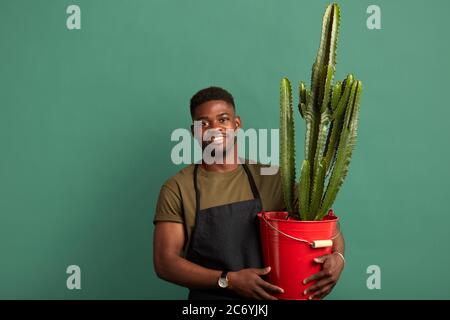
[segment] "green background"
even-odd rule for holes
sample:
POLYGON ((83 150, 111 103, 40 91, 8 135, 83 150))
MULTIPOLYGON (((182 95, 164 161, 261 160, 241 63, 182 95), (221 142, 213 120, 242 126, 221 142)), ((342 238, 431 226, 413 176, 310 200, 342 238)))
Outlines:
MULTIPOLYGON (((152 253, 153 216, 159 189, 163 182, 183 167, 172 164, 170 134, 175 128, 190 127, 188 103, 193 92, 210 85, 221 85, 232 92, 245 128, 278 128, 278 88, 281 77, 288 76, 294 84, 310 78, 310 69, 318 47, 322 15, 328 1, 301 0, 77 1, 34 1, 0 0, 0 299, 185 299, 187 291, 157 278, 153 270, 152 253), (82 30, 68 30, 66 9, 71 3, 81 7, 82 30), (68 290, 66 269, 70 264, 80 265, 82 290, 68 290)), ((359 138, 348 176, 333 208, 341 218, 347 244, 347 266, 330 299, 450 299, 449 210, 447 206, 450 174, 448 80, 450 48, 446 15, 450 8, 450 1, 341 1, 342 20, 338 54, 337 76, 340 80, 352 71, 365 85, 361 108, 359 138), (382 15, 382 30, 370 30, 366 27, 367 7, 371 4, 380 5, 382 15), (366 284, 370 264, 381 267, 381 290, 369 290, 366 284)), ((298 151, 303 147, 303 122, 298 121, 298 151)))

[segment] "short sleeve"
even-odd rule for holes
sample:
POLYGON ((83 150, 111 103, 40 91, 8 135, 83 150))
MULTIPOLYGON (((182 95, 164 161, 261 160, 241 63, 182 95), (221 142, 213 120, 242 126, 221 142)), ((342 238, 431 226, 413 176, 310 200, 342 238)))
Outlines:
POLYGON ((184 222, 183 215, 181 196, 171 188, 164 184, 161 188, 157 202, 155 215, 153 223, 160 221, 177 222, 182 223, 184 222))

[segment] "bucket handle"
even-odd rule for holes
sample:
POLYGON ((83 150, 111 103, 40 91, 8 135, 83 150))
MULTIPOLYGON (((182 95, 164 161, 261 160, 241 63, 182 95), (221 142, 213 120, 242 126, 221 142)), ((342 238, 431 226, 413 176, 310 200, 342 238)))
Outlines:
POLYGON ((262 217, 263 219, 267 225, 277 232, 285 236, 286 237, 296 241, 304 242, 308 244, 313 248, 318 248, 331 247, 333 244, 333 240, 339 236, 340 232, 339 230, 336 235, 334 235, 331 239, 327 240, 316 240, 311 242, 305 239, 294 237, 283 232, 272 225, 266 218, 264 213, 263 212, 262 217))

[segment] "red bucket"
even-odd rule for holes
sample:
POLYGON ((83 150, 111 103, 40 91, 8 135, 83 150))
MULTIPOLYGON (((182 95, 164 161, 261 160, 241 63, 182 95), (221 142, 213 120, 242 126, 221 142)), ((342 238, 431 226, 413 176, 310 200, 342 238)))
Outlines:
POLYGON ((309 298, 303 294, 304 290, 316 281, 310 282, 306 285, 303 284, 303 280, 321 270, 321 264, 314 262, 314 258, 331 253, 332 246, 321 247, 331 241, 319 242, 323 240, 331 240, 336 234, 336 224, 339 219, 335 216, 327 216, 323 221, 300 221, 292 218, 288 218, 288 212, 263 212, 258 214, 260 225, 261 241, 265 266, 270 266, 271 270, 267 277, 267 281, 284 289, 284 293, 275 295, 278 299, 303 300, 309 298), (314 247, 316 245, 320 248, 314 247))

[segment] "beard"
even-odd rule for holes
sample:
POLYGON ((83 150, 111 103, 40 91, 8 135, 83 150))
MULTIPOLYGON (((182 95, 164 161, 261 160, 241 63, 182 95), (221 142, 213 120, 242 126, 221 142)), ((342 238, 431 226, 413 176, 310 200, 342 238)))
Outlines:
POLYGON ((223 136, 219 137, 220 142, 216 139, 208 141, 203 141, 202 144, 203 158, 206 163, 210 164, 214 163, 219 164, 223 164, 225 160, 232 159, 234 162, 234 147, 238 138, 234 134, 232 135, 223 136))

